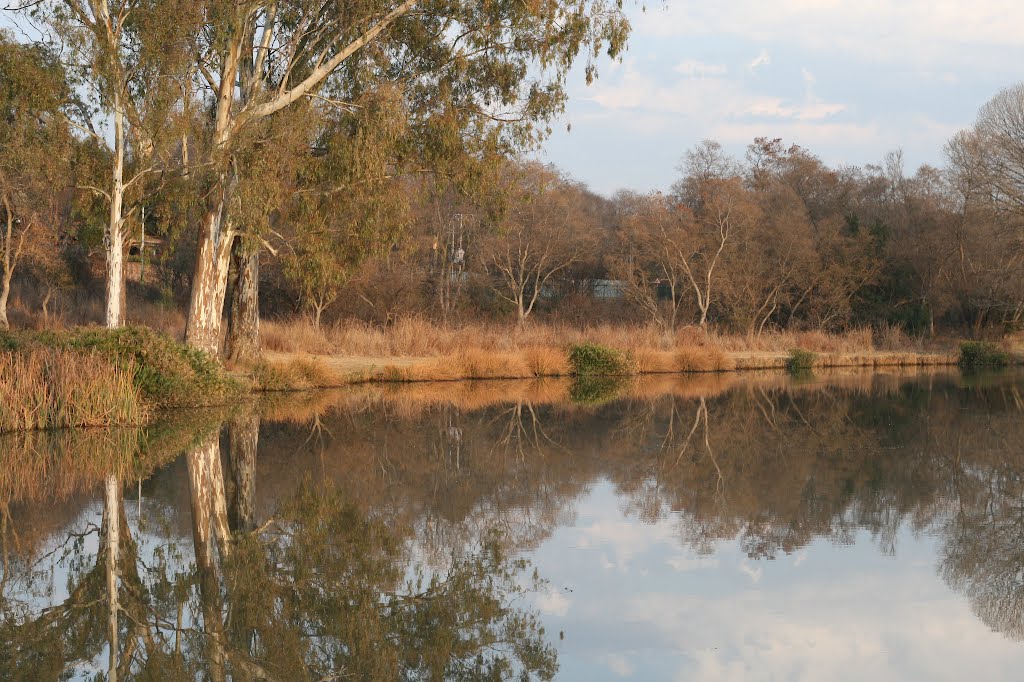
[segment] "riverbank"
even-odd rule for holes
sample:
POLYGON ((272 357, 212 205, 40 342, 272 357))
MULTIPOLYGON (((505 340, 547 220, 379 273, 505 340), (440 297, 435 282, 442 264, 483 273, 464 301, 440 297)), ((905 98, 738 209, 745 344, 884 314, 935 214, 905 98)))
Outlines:
MULTIPOLYGON (((605 327, 579 328, 539 325, 525 329, 495 326, 440 327, 413 321, 382 329, 351 325, 326 331, 267 324, 263 356, 254 362, 228 367, 147 327, 128 327, 112 331, 93 327, 54 331, 0 334, 0 432, 56 428, 142 425, 159 409, 241 403, 256 393, 321 389, 368 383, 461 381, 482 379, 593 378, 696 373, 713 374, 758 370, 803 372, 835 368, 930 367, 1024 363, 1024 353, 1007 341, 1002 345, 948 342, 929 345, 892 335, 879 337, 869 329, 841 334, 814 332, 765 334, 754 337, 728 336, 687 327, 670 336, 653 327, 605 327)), ((580 398, 607 393, 602 386, 580 384, 580 398)))

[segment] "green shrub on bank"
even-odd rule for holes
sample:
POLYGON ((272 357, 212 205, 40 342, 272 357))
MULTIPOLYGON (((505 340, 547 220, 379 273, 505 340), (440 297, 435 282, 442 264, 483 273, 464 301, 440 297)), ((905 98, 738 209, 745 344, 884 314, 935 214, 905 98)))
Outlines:
POLYGON ((229 377, 217 361, 206 354, 177 342, 166 335, 146 327, 129 326, 113 330, 94 327, 86 327, 57 332, 19 333, 0 334, 0 349, 18 353, 47 348, 101 356, 117 368, 131 373, 133 383, 147 404, 156 407, 208 406, 226 403, 238 396, 241 386, 229 377))
POLYGON ((994 343, 975 341, 965 341, 960 344, 959 366, 969 369, 984 367, 1005 367, 1009 365, 1011 359, 1009 354, 1001 350, 994 343))
POLYGON ((789 372, 795 374, 807 373, 811 371, 817 358, 817 354, 813 352, 798 348, 791 350, 785 366, 789 372))
POLYGON ((629 373, 629 364, 626 356, 620 351, 593 343, 582 343, 571 346, 569 352, 569 361, 573 374, 579 376, 619 375, 629 373))

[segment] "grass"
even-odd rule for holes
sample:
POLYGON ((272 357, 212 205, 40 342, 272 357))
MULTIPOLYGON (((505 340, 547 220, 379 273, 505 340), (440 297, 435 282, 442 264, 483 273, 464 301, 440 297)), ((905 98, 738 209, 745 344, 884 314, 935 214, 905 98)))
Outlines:
POLYGON ((1012 359, 1009 353, 1005 352, 994 344, 989 342, 973 341, 965 341, 960 344, 959 365, 966 369, 1007 367, 1012 359))
POLYGON ((95 351, 80 352, 53 348, 32 348, 22 352, 0 352, 0 432, 54 428, 138 425, 144 423, 148 411, 140 391, 133 380, 134 366, 130 360, 124 367, 116 365, 95 351))
POLYGON ((956 355, 947 348, 944 352, 926 351, 922 340, 909 338, 900 327, 862 328, 836 335, 817 331, 764 333, 760 335, 729 335, 686 326, 669 335, 657 326, 601 324, 586 326, 532 322, 524 327, 475 323, 445 326, 411 316, 382 328, 352 321, 316 330, 305 320, 263 323, 264 348, 273 371, 263 368, 256 372, 256 386, 292 388, 327 387, 366 382, 452 381, 466 379, 532 378, 600 374, 664 374, 764 369, 787 370, 791 349, 798 348, 817 355, 816 367, 876 367, 956 364, 956 355), (309 380, 309 372, 287 366, 305 356, 304 361, 319 362, 318 383, 309 380))
POLYGON ((238 397, 242 387, 229 377, 217 361, 205 354, 175 341, 165 334, 140 326, 130 326, 114 330, 96 327, 82 327, 61 331, 21 332, 0 334, 0 350, 17 355, 50 349, 62 351, 69 357, 76 355, 83 357, 93 355, 102 359, 118 370, 129 374, 144 403, 151 407, 186 407, 224 404, 238 397))

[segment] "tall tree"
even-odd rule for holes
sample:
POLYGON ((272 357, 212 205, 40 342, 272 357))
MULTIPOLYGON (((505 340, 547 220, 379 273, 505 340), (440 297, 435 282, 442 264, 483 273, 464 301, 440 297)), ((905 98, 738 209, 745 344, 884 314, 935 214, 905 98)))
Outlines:
POLYGON ((69 74, 76 83, 73 112, 67 119, 96 144, 108 149, 111 164, 106 182, 82 188, 97 193, 107 201, 109 212, 103 240, 106 258, 106 298, 104 319, 107 327, 119 327, 125 320, 124 286, 125 224, 133 209, 126 198, 138 191, 148 175, 169 165, 165 155, 180 138, 171 122, 175 120, 187 71, 185 57, 193 52, 190 48, 200 9, 181 0, 49 0, 30 4, 29 17, 39 22, 47 40, 67 47, 69 74), (110 135, 103 135, 100 125, 110 121, 110 135))
POLYGON ((61 114, 61 107, 66 98, 67 83, 55 57, 39 47, 17 44, 8 34, 0 33, 0 189, 0 328, 9 329, 7 310, 13 276, 20 261, 33 251, 56 251, 57 234, 65 193, 61 190, 68 185, 71 142, 69 130, 61 114))
POLYGON ((217 352, 231 251, 240 228, 229 219, 228 210, 240 170, 234 160, 247 128, 301 101, 310 100, 342 107, 351 106, 356 95, 385 83, 398 84, 409 104, 411 118, 431 134, 426 149, 438 152, 465 146, 470 139, 490 139, 508 144, 526 143, 546 131, 536 125, 548 120, 564 106, 566 72, 582 50, 588 55, 587 78, 594 76, 593 59, 604 49, 613 57, 623 49, 629 29, 618 0, 551 0, 525 4, 514 0, 480 3, 453 0, 349 3, 262 0, 244 3, 214 3, 207 14, 197 66, 213 96, 211 169, 205 213, 202 219, 185 342, 209 352, 217 352))

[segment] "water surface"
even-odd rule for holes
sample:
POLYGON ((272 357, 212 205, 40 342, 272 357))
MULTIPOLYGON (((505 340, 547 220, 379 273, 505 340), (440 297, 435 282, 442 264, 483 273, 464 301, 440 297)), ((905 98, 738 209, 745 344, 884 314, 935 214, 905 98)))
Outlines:
POLYGON ((24 434, 0 438, 3 562, 0 598, 0 679, 350 679, 781 680, 903 680, 1016 679, 1024 659, 1024 375, 969 376, 930 374, 845 374, 797 379, 768 374, 661 378, 627 383, 493 382, 358 388, 342 392, 283 396, 259 405, 214 412, 178 413, 145 430, 24 434))

